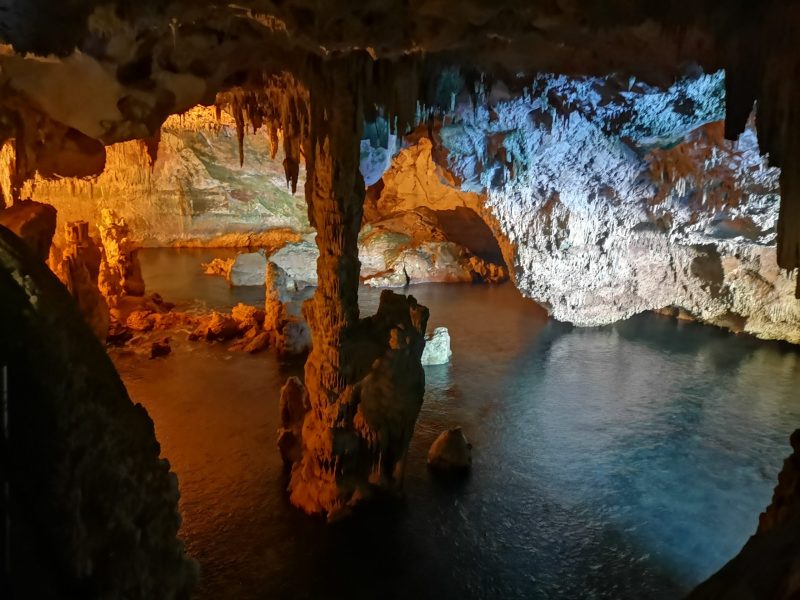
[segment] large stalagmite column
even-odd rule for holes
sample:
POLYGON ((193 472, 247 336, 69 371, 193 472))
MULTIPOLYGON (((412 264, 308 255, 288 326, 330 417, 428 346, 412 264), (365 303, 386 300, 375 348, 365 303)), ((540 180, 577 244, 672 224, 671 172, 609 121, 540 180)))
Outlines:
POLYGON ((306 307, 306 314, 313 336, 314 346, 306 365, 306 383, 310 396, 333 401, 340 396, 346 385, 341 369, 346 360, 344 343, 349 331, 357 323, 359 314, 357 296, 360 265, 357 245, 365 194, 364 184, 359 169, 359 146, 363 122, 362 109, 359 103, 357 66, 337 64, 325 67, 318 85, 310 90, 311 129, 306 151, 307 175, 305 190, 310 222, 317 230, 318 260, 318 285, 315 295, 306 307))
POLYGON ((305 145, 307 169, 306 194, 310 221, 316 229, 319 250, 317 291, 303 308, 312 333, 313 347, 305 366, 305 391, 294 385, 284 387, 281 405, 286 408, 279 446, 283 449, 300 446, 300 458, 293 466, 290 488, 292 503, 310 513, 324 513, 333 518, 376 489, 394 489, 400 486, 405 456, 424 393, 424 372, 420 364, 428 312, 412 298, 384 292, 377 315, 360 321, 357 300, 360 267, 357 244, 365 192, 359 169, 360 137, 363 122, 360 85, 363 75, 361 60, 323 62, 310 88, 311 133, 305 145), (297 440, 298 418, 302 418, 301 439, 297 440))

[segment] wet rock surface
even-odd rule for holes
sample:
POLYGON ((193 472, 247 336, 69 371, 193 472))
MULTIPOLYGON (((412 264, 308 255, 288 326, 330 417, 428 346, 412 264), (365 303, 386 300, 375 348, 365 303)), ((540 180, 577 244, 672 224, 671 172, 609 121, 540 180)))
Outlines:
POLYGON ((460 427, 456 427, 441 433, 434 442, 429 450, 427 462, 432 469, 453 474, 466 474, 472 467, 472 447, 460 427))
POLYGON ((444 365, 448 363, 452 355, 452 351, 450 345, 450 336, 447 328, 443 327, 437 327, 429 334, 425 335, 425 347, 421 359, 422 366, 444 365))

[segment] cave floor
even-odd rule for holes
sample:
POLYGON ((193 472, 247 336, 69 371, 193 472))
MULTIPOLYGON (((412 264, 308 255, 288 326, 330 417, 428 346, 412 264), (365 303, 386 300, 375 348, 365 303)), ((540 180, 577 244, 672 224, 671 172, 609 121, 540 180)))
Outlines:
MULTIPOLYGON (((404 497, 376 505, 351 519, 331 526, 291 508, 284 492, 287 481, 275 444, 278 421, 278 392, 287 375, 302 373, 301 363, 280 363, 271 352, 253 356, 229 351, 222 345, 187 342, 183 333, 173 335, 173 354, 153 361, 123 349, 111 352, 134 401, 143 403, 153 418, 164 457, 169 459, 181 482, 182 536, 203 570, 199 598, 676 598, 709 575, 737 552, 756 527, 757 515, 767 505, 793 429, 800 416, 800 352, 786 346, 737 337, 714 328, 645 315, 606 328, 578 329, 550 321, 537 306, 521 297, 512 286, 432 285, 413 286, 409 291, 432 310, 430 326, 449 327, 454 355, 450 365, 426 368, 427 393, 411 446, 404 497), (460 424, 474 446, 472 475, 462 482, 437 480, 425 467, 427 449, 441 430, 460 424)), ((260 302, 259 288, 231 292, 223 280, 199 275, 199 259, 218 251, 151 250, 142 254, 148 289, 169 300, 224 309, 240 301, 260 302)), ((362 289, 362 314, 374 312, 379 292, 362 289)))

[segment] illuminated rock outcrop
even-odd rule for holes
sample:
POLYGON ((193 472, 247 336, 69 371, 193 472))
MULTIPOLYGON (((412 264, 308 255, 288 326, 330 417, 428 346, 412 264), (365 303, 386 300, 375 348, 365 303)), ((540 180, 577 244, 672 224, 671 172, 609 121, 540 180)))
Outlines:
POLYGON ((606 324, 645 310, 675 307, 703 321, 762 337, 800 342, 800 306, 794 298, 795 276, 779 269, 775 247, 778 216, 778 173, 760 153, 751 124, 734 144, 723 139, 724 93, 721 73, 681 81, 666 91, 632 81, 622 82, 612 79, 576 79, 542 76, 534 86, 537 93, 490 103, 488 99, 477 109, 456 106, 454 119, 438 132, 445 164, 465 191, 486 194, 485 209, 496 228, 515 284, 526 295, 545 305, 555 318, 581 325, 606 324))
MULTIPOLYGON (((65 225, 64 244, 61 248, 55 247, 51 258, 52 268, 74 298, 86 322, 99 340, 105 341, 109 328, 110 321, 109 304, 99 288, 99 282, 104 264, 102 251, 94 242, 88 234, 88 225, 85 221, 69 222, 65 225)), ((110 275, 106 280, 117 281, 110 275)), ((113 289, 108 285, 105 289, 113 289)))
POLYGON ((239 166, 235 123, 229 114, 222 112, 218 121, 213 108, 196 107, 183 115, 170 117, 159 130, 155 156, 151 158, 147 145, 137 140, 108 146, 105 170, 95 179, 46 179, 41 176, 33 177, 22 186, 21 197, 33 197, 58 208, 60 223, 82 219, 94 225, 102 221, 104 212, 109 210, 127 223, 130 240, 138 245, 201 245, 275 248, 309 230, 302 195, 293 196, 286 188, 280 164, 281 156, 271 161, 268 140, 264 135, 247 135, 243 141, 246 161, 239 166))

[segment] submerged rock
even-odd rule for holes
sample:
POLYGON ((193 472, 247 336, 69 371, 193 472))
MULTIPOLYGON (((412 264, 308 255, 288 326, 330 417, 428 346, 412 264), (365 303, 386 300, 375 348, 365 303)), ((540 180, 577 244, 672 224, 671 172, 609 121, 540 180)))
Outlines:
POLYGON ((150 348, 149 358, 152 359, 160 357, 165 357, 171 353, 170 338, 168 337, 163 338, 163 339, 152 342, 150 348))
POLYGON ((425 348, 422 355, 421 362, 423 366, 442 365, 448 363, 452 355, 452 351, 450 345, 450 336, 447 328, 443 327, 438 327, 431 333, 426 335, 426 339, 425 348))
POLYGON ((193 340, 203 339, 207 341, 223 341, 232 339, 239 334, 239 327, 237 322, 233 317, 215 311, 208 315, 199 318, 199 322, 194 332, 190 334, 190 339, 193 340))
POLYGON ((270 333, 262 331, 263 332, 258 333, 243 345, 242 350, 250 354, 253 354, 261 352, 269 347, 271 339, 270 333))
POLYGON ((461 427, 456 427, 441 433, 434 442, 429 450, 427 462, 430 467, 439 470, 458 473, 463 473, 469 470, 472 464, 472 446, 466 439, 461 427))

